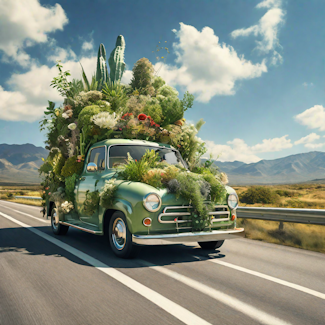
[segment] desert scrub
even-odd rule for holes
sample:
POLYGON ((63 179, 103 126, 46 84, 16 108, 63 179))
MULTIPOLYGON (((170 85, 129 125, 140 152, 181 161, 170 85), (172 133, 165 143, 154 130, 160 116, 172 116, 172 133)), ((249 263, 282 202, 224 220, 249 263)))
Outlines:
POLYGON ((240 202, 250 204, 260 203, 267 204, 274 204, 278 202, 279 202, 279 197, 275 192, 268 188, 261 186, 257 186, 255 187, 251 187, 249 188, 243 193, 239 195, 240 202))
POLYGON ((300 248, 320 252, 325 253, 325 227, 316 225, 308 225, 292 223, 284 223, 284 228, 279 231, 279 223, 274 221, 244 219, 238 218, 237 222, 237 226, 245 228, 245 237, 256 240, 300 248))

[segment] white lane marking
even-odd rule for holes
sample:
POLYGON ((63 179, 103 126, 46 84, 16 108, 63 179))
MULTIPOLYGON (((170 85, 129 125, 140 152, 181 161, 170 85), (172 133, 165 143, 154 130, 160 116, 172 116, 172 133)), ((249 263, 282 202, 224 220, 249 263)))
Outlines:
POLYGON ((10 208, 4 205, 0 205, 0 207, 6 207, 4 208, 9 209, 16 212, 29 217, 35 219, 44 223, 45 223, 49 224, 49 220, 45 220, 31 215, 17 210, 10 208))
POLYGON ((141 263, 146 266, 157 271, 174 279, 181 282, 190 287, 197 290, 226 305, 254 319, 262 324, 271 325, 287 325, 291 323, 289 323, 282 320, 266 313, 254 307, 243 302, 220 291, 214 289, 197 281, 173 271, 163 267, 152 264, 146 261, 141 260, 141 263))
POLYGON ((268 280, 288 287, 295 289, 322 299, 325 299, 325 294, 293 283, 273 277, 259 272, 248 269, 222 261, 218 261, 214 259, 210 259, 206 261, 218 264, 249 274, 268 280))
POLYGON ((24 206, 26 207, 35 209, 39 210, 43 207, 39 206, 33 206, 20 203, 17 203, 9 201, 4 200, 0 200, 1 203, 7 203, 16 205, 20 206, 24 206))
POLYGON ((108 275, 145 298, 184 323, 190 325, 212 325, 193 313, 170 300, 153 290, 147 287, 128 276, 117 270, 86 254, 77 249, 54 238, 24 223, 17 220, 12 217, 0 212, 0 215, 17 224, 29 230, 35 234, 74 255, 80 259, 93 266, 97 269, 108 275))

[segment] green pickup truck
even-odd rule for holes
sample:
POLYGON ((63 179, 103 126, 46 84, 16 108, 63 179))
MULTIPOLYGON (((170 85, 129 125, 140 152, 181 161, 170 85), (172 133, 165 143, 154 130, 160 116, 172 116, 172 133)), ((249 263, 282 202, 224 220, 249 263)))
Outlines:
POLYGON ((55 235, 65 235, 70 226, 96 235, 106 235, 113 251, 118 257, 129 258, 133 253, 135 244, 163 244, 169 242, 181 243, 188 242, 197 242, 204 249, 214 249, 220 247, 226 239, 236 238, 243 235, 244 229, 236 227, 236 209, 238 205, 238 198, 234 189, 226 186, 226 193, 215 206, 215 211, 210 212, 210 224, 202 231, 193 231, 191 225, 192 207, 188 202, 165 189, 158 189, 144 183, 119 180, 118 188, 112 206, 108 209, 98 204, 98 207, 94 213, 86 213, 83 207, 88 193, 99 190, 104 186, 105 182, 116 175, 117 166, 123 164, 130 155, 135 160, 140 160, 147 150, 154 150, 159 153, 161 160, 173 165, 180 164, 185 168, 187 167, 179 152, 169 145, 140 140, 118 139, 109 139, 97 143, 91 146, 85 158, 84 168, 75 186, 75 208, 69 214, 58 214, 55 206, 55 202, 47 201, 47 208, 48 214, 51 218, 51 226, 55 235))

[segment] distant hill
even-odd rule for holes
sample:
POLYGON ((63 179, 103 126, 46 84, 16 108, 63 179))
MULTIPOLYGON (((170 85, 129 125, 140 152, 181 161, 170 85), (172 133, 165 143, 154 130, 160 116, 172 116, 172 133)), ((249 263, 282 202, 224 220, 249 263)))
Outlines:
POLYGON ((261 184, 272 184, 297 183, 323 179, 325 178, 325 152, 315 152, 304 153, 292 155, 282 158, 271 160, 262 160, 256 163, 245 164, 237 161, 233 162, 221 162, 215 161, 215 164, 228 175, 230 184, 236 185, 261 184))
MULTIPOLYGON (((229 162, 223 162, 215 161, 214 163, 223 171, 228 175, 230 185, 277 184, 311 182, 325 182, 325 152, 319 152, 316 151, 312 152, 292 155, 282 158, 271 160, 262 160, 256 163, 247 164, 239 161, 229 162)), ((0 183, 40 183, 38 169, 42 162, 41 158, 46 158, 48 154, 47 150, 41 147, 37 147, 31 144, 16 145, 0 144, 0 183)))
POLYGON ((0 144, 0 183, 8 182, 17 183, 39 183, 40 181, 38 170, 39 166, 43 163, 41 158, 46 158, 48 154, 47 150, 41 147, 37 147, 31 144, 16 145, 0 144))

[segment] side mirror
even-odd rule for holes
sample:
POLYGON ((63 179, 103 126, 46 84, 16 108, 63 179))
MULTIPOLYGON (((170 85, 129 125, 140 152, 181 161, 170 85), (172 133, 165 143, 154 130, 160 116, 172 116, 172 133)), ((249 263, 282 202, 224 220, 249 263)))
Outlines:
POLYGON ((89 172, 93 172, 98 170, 97 165, 95 163, 91 162, 87 164, 87 171, 89 172))

